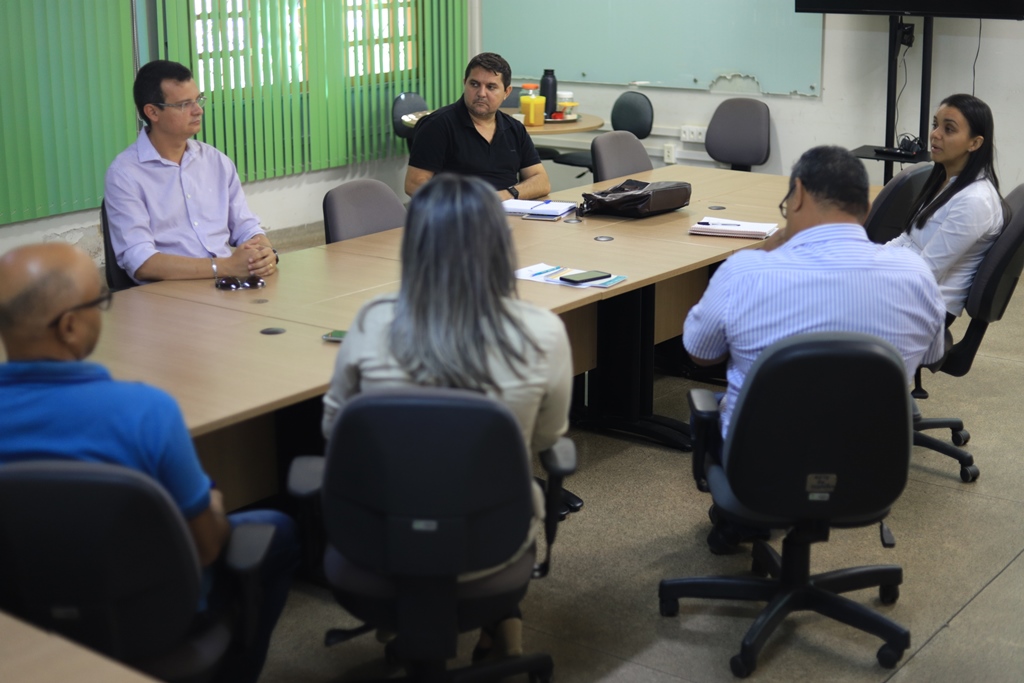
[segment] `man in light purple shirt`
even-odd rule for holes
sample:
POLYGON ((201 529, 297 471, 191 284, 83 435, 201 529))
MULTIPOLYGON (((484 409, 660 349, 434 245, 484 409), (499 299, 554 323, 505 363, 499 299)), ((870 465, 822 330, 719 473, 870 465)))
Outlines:
MULTIPOLYGON (((938 360, 944 351, 945 306, 932 272, 918 254, 906 249, 889 249, 869 241, 862 226, 869 208, 867 175, 862 162, 840 147, 817 147, 806 152, 793 167, 789 191, 779 207, 788 224, 762 250, 736 252, 715 272, 702 299, 690 311, 684 323, 683 344, 695 362, 707 366, 727 360, 728 390, 721 413, 722 436, 726 436, 732 409, 750 369, 761 352, 776 341, 797 334, 826 331, 860 332, 875 335, 893 344, 905 361, 908 384, 918 365, 938 360)), ((708 539, 713 553, 734 552, 737 535, 720 538, 720 527, 708 539)))
POLYGON ((201 127, 205 98, 201 96, 188 68, 175 62, 156 60, 140 68, 134 84, 134 98, 139 115, 147 123, 135 142, 116 157, 106 173, 104 198, 113 249, 119 265, 137 282, 233 276, 243 278, 253 274, 263 277, 276 273, 277 254, 246 203, 236 169, 230 159, 210 145, 192 139, 201 127))

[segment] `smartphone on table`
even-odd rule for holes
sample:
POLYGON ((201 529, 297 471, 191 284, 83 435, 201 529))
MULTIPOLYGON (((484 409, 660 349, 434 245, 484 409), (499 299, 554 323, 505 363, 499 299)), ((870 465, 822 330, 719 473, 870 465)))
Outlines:
POLYGON ((343 340, 347 333, 347 330, 334 330, 329 332, 322 335, 322 339, 326 341, 334 342, 339 343, 343 340))
POLYGON ((612 274, 601 271, 593 270, 574 274, 564 275, 559 278, 562 281, 571 284, 581 284, 607 278, 612 274))

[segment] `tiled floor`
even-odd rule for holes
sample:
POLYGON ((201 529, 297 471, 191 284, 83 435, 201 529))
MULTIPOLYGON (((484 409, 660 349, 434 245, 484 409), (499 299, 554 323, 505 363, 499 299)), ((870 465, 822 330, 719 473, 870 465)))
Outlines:
MULTIPOLYGON (((752 681, 1024 681, 1024 466, 1021 449, 1024 417, 1018 397, 1024 394, 1024 296, 1018 295, 1003 321, 992 326, 972 371, 964 378, 925 375, 925 384, 933 396, 921 404, 925 415, 962 415, 973 437, 969 446, 982 472, 977 483, 963 484, 953 460, 915 448, 908 487, 888 520, 898 542, 892 551, 880 547, 877 528, 835 531, 830 542, 816 546, 812 554, 814 571, 871 563, 897 563, 904 567, 905 581, 898 604, 881 607, 873 590, 851 594, 858 600, 889 615, 911 629, 912 645, 895 671, 882 669, 874 658, 881 641, 811 613, 789 618, 765 647, 752 681)), ((534 582, 523 604, 526 650, 552 653, 558 682, 611 681, 731 681, 729 661, 760 605, 693 600, 683 602, 678 617, 659 617, 656 584, 664 577, 747 572, 749 556, 714 557, 705 549, 708 497, 692 488, 689 455, 628 439, 575 431, 581 466, 570 487, 587 501, 584 509, 561 525, 550 577, 534 582)), ((344 681, 388 673, 380 647, 370 635, 327 649, 321 644, 324 629, 354 623, 323 590, 300 584, 293 592, 274 639, 263 681, 267 683, 344 681)), ((682 418, 687 382, 666 376, 656 386, 658 412, 682 418)), ((461 644, 460 661, 466 662, 474 637, 466 634, 461 644)))

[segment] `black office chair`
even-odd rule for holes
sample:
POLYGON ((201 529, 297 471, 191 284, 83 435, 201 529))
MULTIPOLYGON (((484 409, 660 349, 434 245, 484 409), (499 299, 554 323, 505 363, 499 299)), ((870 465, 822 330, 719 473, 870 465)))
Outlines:
POLYGON ((612 131, 595 137, 591 144, 594 178, 596 182, 653 169, 650 155, 636 136, 628 131, 612 131))
POLYGON ((405 114, 429 110, 427 103, 420 95, 414 92, 403 92, 396 97, 393 104, 392 115, 393 132, 396 136, 405 140, 410 151, 415 128, 404 125, 402 118, 405 114))
POLYGON ((390 229, 404 226, 406 215, 405 206, 390 187, 379 180, 366 178, 346 182, 326 193, 323 202, 325 241, 328 244, 390 229))
MULTIPOLYGON (((882 638, 885 642, 876 655, 880 665, 893 669, 910 643, 909 631, 878 613, 838 594, 878 586, 882 604, 892 604, 898 599, 903 569, 894 565, 848 568, 810 576, 810 544, 828 540, 831 528, 859 527, 882 522, 903 490, 908 477, 911 442, 911 402, 906 390, 906 367, 898 352, 889 343, 869 335, 845 333, 811 333, 786 338, 765 349, 751 368, 738 398, 724 445, 721 441, 717 399, 708 389, 691 390, 689 398, 694 417, 694 456, 698 488, 711 488, 716 520, 761 529, 788 529, 779 555, 766 541, 754 541, 753 577, 714 577, 662 580, 658 591, 662 616, 676 616, 682 597, 769 602, 743 638, 740 653, 730 660, 732 672, 740 678, 750 675, 767 640, 789 612, 809 609, 882 638)), ((891 545, 891 537, 883 524, 883 543, 891 545)))
POLYGON ((450 389, 412 388, 359 395, 345 406, 327 446, 327 459, 307 456, 295 459, 289 479, 290 492, 308 499, 321 486, 322 514, 328 542, 323 568, 341 606, 366 624, 358 629, 329 631, 326 644, 333 644, 378 627, 398 634, 388 650, 405 662, 410 680, 497 680, 519 673, 530 673, 531 680, 550 681, 553 665, 549 655, 538 654, 476 664, 460 671, 445 671, 445 660, 455 657, 457 633, 478 628, 514 611, 532 578, 546 575, 557 524, 562 479, 575 471, 575 448, 567 438, 540 456, 548 474, 545 531, 549 550, 542 565, 534 567, 535 548, 502 570, 479 579, 459 583, 455 577, 498 565, 513 556, 524 544, 532 516, 532 492, 527 453, 516 419, 505 406, 479 393, 450 389))
MULTIPOLYGON (((612 108, 611 117, 612 129, 616 131, 621 130, 629 131, 638 139, 644 139, 650 135, 653 125, 653 107, 647 96, 642 93, 634 91, 627 91, 618 97, 612 108)), ((594 171, 594 163, 592 152, 571 152, 562 154, 554 159, 555 163, 586 168, 590 172, 594 171)), ((576 176, 582 177, 586 171, 576 176)))
POLYGON ((705 137, 705 150, 715 161, 731 164, 732 170, 750 171, 752 166, 764 164, 770 156, 770 112, 766 102, 749 98, 732 98, 724 101, 718 106, 708 125, 705 137))
MULTIPOLYGON (((520 104, 521 86, 512 86, 511 92, 502 103, 501 108, 513 108, 518 111, 520 104)), ((562 153, 555 148, 551 147, 534 146, 541 160, 553 160, 562 153)))
MULTIPOLYGON (((959 378, 968 373, 990 323, 999 321, 1005 312, 1024 267, 1024 183, 1007 195, 1006 201, 1011 213, 1009 222, 992 246, 977 270, 968 295, 965 311, 971 319, 964 336, 953 345, 951 333, 946 332, 946 355, 939 361, 926 367, 933 372, 942 372, 959 378)), ((914 443, 957 460, 961 466, 960 475, 963 482, 971 482, 977 479, 979 472, 972 455, 961 448, 969 442, 970 435, 960 418, 922 418, 915 407, 914 443), (952 444, 921 432, 932 429, 950 429, 952 444)), ((928 396, 922 385, 920 367, 915 377, 914 397, 924 399, 928 396)))
POLYGON ((161 680, 194 683, 213 680, 230 647, 243 647, 251 641, 258 605, 258 572, 275 530, 271 525, 244 525, 235 528, 224 554, 227 564, 244 580, 237 614, 224 614, 197 625, 194 619, 200 599, 200 566, 186 522, 165 490, 148 476, 120 466, 89 462, 38 460, 0 466, 0 607, 44 629, 52 630, 161 680))
POLYGON ((911 206, 921 191, 933 167, 932 163, 921 163, 912 165, 902 170, 887 183, 872 203, 871 208, 864 225, 868 238, 874 243, 885 244, 903 232, 910 217, 911 206))
POLYGON ((105 274, 108 286, 111 291, 118 291, 136 286, 136 282, 118 265, 113 247, 111 243, 108 219, 105 207, 105 202, 101 202, 100 212, 101 220, 101 227, 104 249, 104 262, 105 274))

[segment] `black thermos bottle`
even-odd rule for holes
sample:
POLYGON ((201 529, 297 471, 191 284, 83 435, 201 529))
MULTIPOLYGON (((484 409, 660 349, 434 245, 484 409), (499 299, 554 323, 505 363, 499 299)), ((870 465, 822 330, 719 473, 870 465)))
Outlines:
POLYGON ((540 95, 546 98, 545 103, 545 118, 550 119, 557 108, 557 81, 554 73, 554 69, 545 69, 542 77, 540 81, 540 95))

